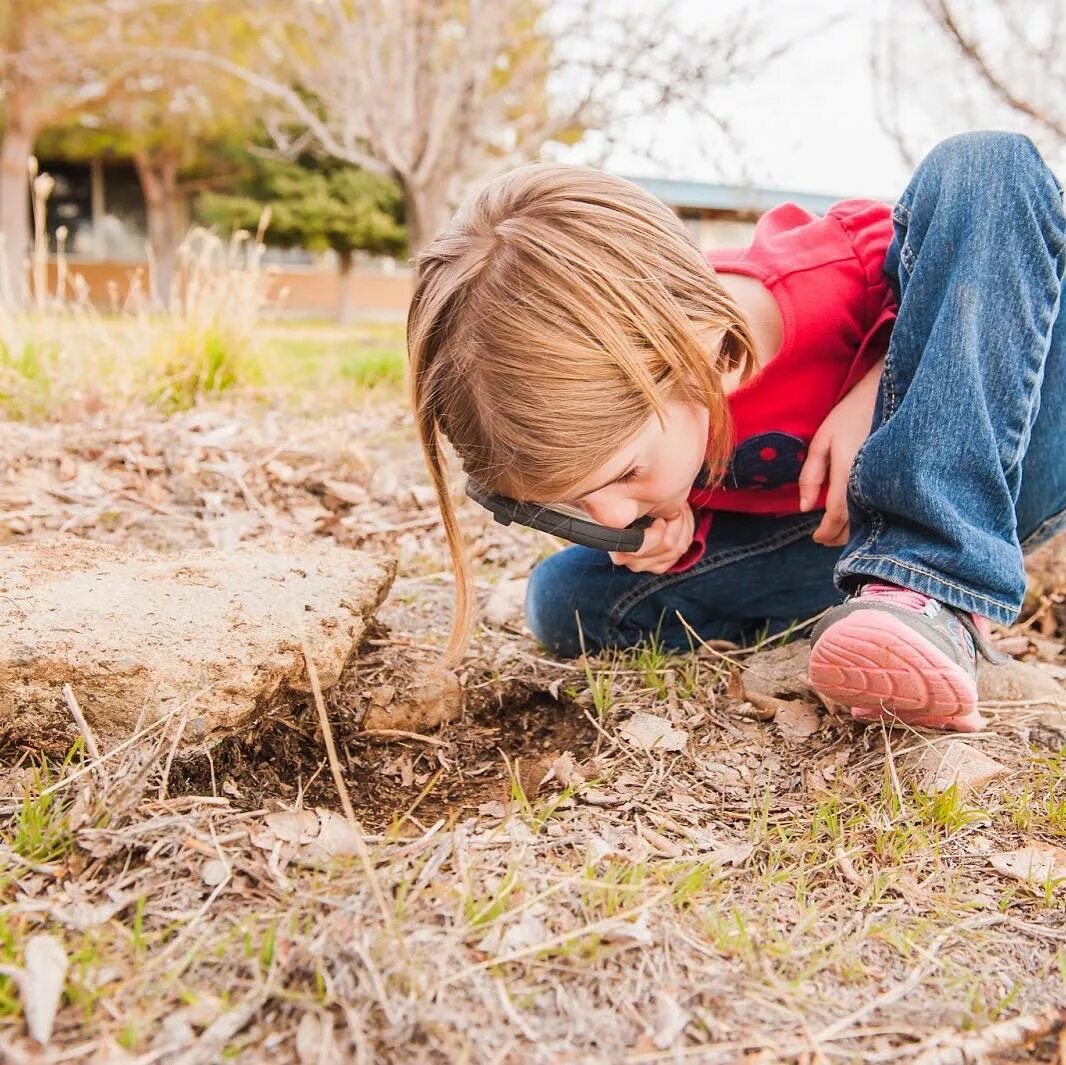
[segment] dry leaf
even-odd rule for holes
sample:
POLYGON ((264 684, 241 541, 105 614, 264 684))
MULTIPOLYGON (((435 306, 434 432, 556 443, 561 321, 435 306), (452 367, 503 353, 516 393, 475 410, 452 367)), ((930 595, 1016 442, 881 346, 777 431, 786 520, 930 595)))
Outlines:
POLYGON ((297 844, 309 842, 318 835, 320 826, 319 818, 315 812, 307 810, 284 810, 265 816, 265 824, 277 840, 297 844))
POLYGON ((814 704, 799 700, 782 701, 782 705, 775 711, 774 722, 785 739, 791 741, 801 741, 816 733, 821 726, 821 718, 814 704))
POLYGON ((555 779, 564 787, 578 787, 586 782, 586 777, 577 764, 571 752, 565 751, 552 762, 551 772, 555 779))
POLYGON ((689 739, 689 733, 683 730, 677 729, 665 718, 643 712, 637 712, 619 729, 620 735, 635 746, 645 750, 670 751, 680 751, 684 749, 689 739))
POLYGON ((688 1015, 673 995, 661 989, 657 992, 655 1029, 653 1040, 655 1047, 664 1051, 673 1045, 688 1023, 688 1015))
POLYGON ((353 483, 327 479, 322 482, 323 487, 328 495, 345 504, 352 505, 358 505, 368 501, 368 492, 360 485, 353 483))
POLYGON ((50 1040, 65 981, 68 961, 64 947, 55 937, 45 934, 31 936, 26 945, 23 968, 12 972, 20 991, 28 1032, 40 1045, 46 1045, 50 1040))
POLYGON ((1039 887, 1052 883, 1055 890, 1061 888, 1066 881, 1066 849, 1049 845, 1034 843, 1025 848, 1006 852, 1000 852, 990 855, 989 860, 992 866, 1003 875, 1027 882, 1039 887))
POLYGON ((327 1013, 319 1014, 305 1011, 298 1025, 295 1038, 296 1055, 300 1065, 320 1065, 337 1060, 337 1050, 334 1040, 333 1019, 327 1013))

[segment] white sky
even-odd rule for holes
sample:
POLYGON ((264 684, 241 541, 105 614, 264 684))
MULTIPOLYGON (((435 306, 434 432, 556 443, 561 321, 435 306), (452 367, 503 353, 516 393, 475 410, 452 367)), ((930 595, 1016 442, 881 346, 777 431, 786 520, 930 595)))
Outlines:
MULTIPOLYGON (((870 47, 878 19, 890 10, 893 18, 914 17, 912 8, 892 0, 763 0, 770 33, 793 39, 793 49, 753 82, 718 91, 713 98, 717 111, 727 115, 743 146, 742 154, 700 144, 689 121, 663 115, 634 129, 627 139, 632 146, 656 144, 654 163, 633 149, 614 150, 603 165, 620 174, 741 183, 847 196, 898 197, 911 173, 898 148, 877 123, 870 47)), ((1011 119, 986 113, 968 122, 957 109, 939 106, 938 94, 950 96, 954 82, 930 78, 910 100, 916 142, 923 153, 942 137, 965 128, 1003 128, 1011 119)), ((747 4, 752 0, 674 0, 686 17, 709 18, 735 4, 747 4)), ((936 46, 924 25, 905 35, 907 51, 922 64, 916 52, 936 46)), ((565 158, 583 162, 581 147, 565 158)))

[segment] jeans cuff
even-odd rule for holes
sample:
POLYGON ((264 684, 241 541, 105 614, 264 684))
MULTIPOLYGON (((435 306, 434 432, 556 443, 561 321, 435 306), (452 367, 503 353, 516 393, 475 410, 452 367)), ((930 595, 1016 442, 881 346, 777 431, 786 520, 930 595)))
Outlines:
POLYGON ((926 570, 914 567, 887 556, 854 554, 837 564, 835 578, 842 590, 851 591, 856 578, 872 578, 912 590, 936 599, 948 606, 966 613, 975 613, 988 618, 995 624, 1011 625, 1019 613, 1021 604, 1015 605, 977 594, 926 570))

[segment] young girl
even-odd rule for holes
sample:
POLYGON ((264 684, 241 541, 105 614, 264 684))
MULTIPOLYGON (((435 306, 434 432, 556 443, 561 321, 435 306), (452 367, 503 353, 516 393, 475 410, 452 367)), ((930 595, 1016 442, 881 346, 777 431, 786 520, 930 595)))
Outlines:
POLYGON ((553 164, 520 167, 484 186, 417 260, 418 278, 407 326, 415 412, 457 574, 457 612, 448 654, 460 657, 474 621, 470 574, 445 477, 441 437, 450 441, 469 476, 491 490, 534 503, 576 505, 601 524, 622 528, 642 515, 654 518, 639 552, 619 555, 573 546, 537 564, 530 578, 526 607, 529 626, 540 641, 561 656, 579 653, 579 627, 588 650, 632 645, 655 633, 670 648, 691 646, 679 614, 701 637, 745 641, 757 630, 779 631, 827 611, 813 631, 812 685, 859 718, 965 731, 984 725, 976 709, 976 655, 992 659, 988 623, 1012 623, 1025 593, 1024 553, 1066 525, 1066 313, 1061 310, 1066 234, 1061 188, 1028 138, 1006 133, 976 133, 945 140, 924 159, 895 208, 861 199, 841 202, 820 219, 789 203, 762 216, 749 249, 700 254, 673 211, 631 183, 594 170, 553 164))

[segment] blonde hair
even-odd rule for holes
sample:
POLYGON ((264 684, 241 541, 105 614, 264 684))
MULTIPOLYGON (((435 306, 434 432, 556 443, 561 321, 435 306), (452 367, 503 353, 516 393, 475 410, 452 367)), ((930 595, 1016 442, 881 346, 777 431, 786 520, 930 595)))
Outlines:
POLYGON ((666 205, 635 184, 591 168, 536 163, 500 175, 469 197, 450 225, 416 257, 416 282, 407 320, 412 400, 422 448, 438 499, 456 578, 456 611, 445 659, 455 665, 465 651, 476 616, 471 571, 446 481, 441 437, 450 441, 467 475, 491 490, 525 500, 546 503, 559 500, 636 436, 653 413, 663 418, 665 401, 679 398, 703 404, 711 414, 707 458, 712 471, 723 469, 731 446, 731 427, 720 375, 739 368, 746 375, 754 366, 753 340, 741 313, 677 217, 666 205))

